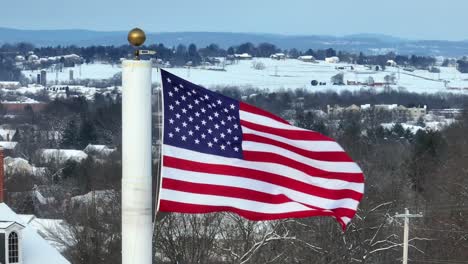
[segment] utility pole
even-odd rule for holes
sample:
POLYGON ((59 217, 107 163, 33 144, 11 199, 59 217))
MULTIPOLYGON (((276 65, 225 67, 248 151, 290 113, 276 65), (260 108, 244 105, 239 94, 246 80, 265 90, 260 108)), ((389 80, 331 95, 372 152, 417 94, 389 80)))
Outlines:
POLYGON ((407 264, 408 262, 408 247, 409 227, 409 218, 411 218, 422 217, 422 213, 416 214, 410 214, 408 209, 406 207, 405 209, 405 213, 403 214, 395 214, 395 217, 404 218, 404 237, 403 254, 403 258, 402 262, 403 264, 407 264))

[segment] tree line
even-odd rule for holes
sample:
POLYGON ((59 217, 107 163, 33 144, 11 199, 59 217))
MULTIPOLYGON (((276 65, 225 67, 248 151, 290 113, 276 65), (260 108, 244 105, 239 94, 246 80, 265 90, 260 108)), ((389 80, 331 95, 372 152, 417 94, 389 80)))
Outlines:
MULTIPOLYGON (((238 45, 229 47, 225 49, 214 44, 199 48, 193 43, 187 46, 182 44, 172 47, 168 47, 163 44, 155 44, 147 45, 141 48, 156 51, 156 58, 169 63, 173 66, 185 66, 189 61, 191 66, 197 66, 204 62, 210 62, 212 57, 224 57, 228 55, 236 54, 247 53, 255 57, 268 57, 273 54, 281 52, 293 58, 303 55, 311 55, 319 60, 323 60, 327 57, 337 56, 342 61, 355 64, 366 65, 378 65, 385 69, 388 60, 393 60, 400 65, 424 69, 435 65, 436 59, 430 56, 402 55, 391 52, 380 55, 367 55, 362 52, 357 54, 343 51, 338 51, 332 48, 315 50, 311 49, 303 51, 295 49, 282 49, 271 43, 260 43, 257 45, 249 42, 238 45)), ((127 58, 133 54, 134 48, 128 45, 116 46, 95 46, 81 47, 73 45, 69 46, 61 46, 35 47, 31 44, 25 43, 17 44, 3 44, 0 48, 0 54, 20 54, 25 55, 31 50, 39 57, 58 56, 75 53, 82 56, 87 64, 98 61, 103 61, 111 63, 119 63, 121 58, 127 58)), ((463 62, 461 69, 465 69, 463 62)))

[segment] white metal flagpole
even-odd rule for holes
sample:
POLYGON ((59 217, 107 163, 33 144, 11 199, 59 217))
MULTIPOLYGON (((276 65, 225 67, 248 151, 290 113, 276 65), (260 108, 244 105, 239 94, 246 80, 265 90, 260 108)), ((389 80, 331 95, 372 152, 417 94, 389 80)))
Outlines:
POLYGON ((152 177, 151 170, 152 166, 151 149, 151 99, 152 67, 150 61, 136 60, 125 60, 122 64, 123 71, 122 76, 122 264, 152 264, 152 259, 152 177))

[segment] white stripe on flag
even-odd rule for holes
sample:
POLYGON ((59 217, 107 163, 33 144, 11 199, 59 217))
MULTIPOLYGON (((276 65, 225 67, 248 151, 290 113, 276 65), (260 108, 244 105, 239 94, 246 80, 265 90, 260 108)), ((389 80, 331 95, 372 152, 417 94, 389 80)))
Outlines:
MULTIPOLYGON (((283 156, 283 157, 288 158, 312 167, 322 170, 332 172, 355 173, 361 173, 362 171, 356 163, 352 162, 337 162, 323 161, 311 159, 303 156, 296 153, 283 148, 268 144, 261 143, 249 141, 243 141, 242 145, 242 149, 246 151, 250 151, 267 152, 283 156)), ((274 163, 274 159, 270 162, 274 163)))
POLYGON ((194 204, 212 206, 227 206, 258 213, 273 214, 277 214, 294 212, 305 211, 315 211, 315 210, 295 202, 290 202, 279 204, 271 204, 259 202, 237 198, 217 196, 184 192, 165 189, 161 189, 161 199, 176 202, 194 204))
POLYGON ((319 187, 332 190, 345 190, 343 189, 353 190, 357 192, 363 193, 364 189, 364 183, 355 183, 337 179, 328 179, 311 176, 301 171, 284 165, 265 162, 252 162, 234 158, 230 158, 193 151, 168 145, 164 145, 163 151, 164 156, 174 157, 190 161, 220 165, 228 165, 237 167, 257 170, 282 176, 309 184, 319 187))
POLYGON ((240 119, 243 120, 257 124, 271 127, 281 129, 291 130, 302 131, 310 131, 305 129, 304 129, 280 122, 271 118, 261 115, 255 114, 248 112, 240 110, 239 112, 240 116, 240 119))
POLYGON ((343 148, 337 143, 333 141, 322 141, 316 140, 318 141, 306 140, 293 140, 272 134, 258 131, 242 126, 243 134, 252 134, 265 137, 271 139, 288 144, 289 145, 306 150, 310 151, 321 152, 344 152, 343 148))
POLYGON ((277 194, 283 194, 293 200, 301 203, 326 209, 345 208, 353 210, 357 207, 359 202, 355 200, 347 198, 343 199, 335 200, 323 198, 318 196, 314 196, 277 185, 246 178, 231 176, 222 176, 214 174, 194 172, 177 169, 166 167, 164 167, 164 177, 176 180, 194 183, 218 185, 219 186, 227 186, 241 188, 265 193, 274 195, 277 194))

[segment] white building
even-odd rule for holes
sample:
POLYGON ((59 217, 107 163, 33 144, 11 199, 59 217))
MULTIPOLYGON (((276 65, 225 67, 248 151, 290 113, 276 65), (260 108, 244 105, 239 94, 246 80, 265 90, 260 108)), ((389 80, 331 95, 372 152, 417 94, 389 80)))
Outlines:
POLYGON ((399 65, 393 60, 388 60, 386 64, 388 65, 386 66, 395 67, 399 65))
POLYGON ((316 61, 314 57, 315 56, 309 55, 303 55, 305 56, 300 56, 296 59, 303 61, 304 62, 314 62, 316 61))
POLYGON ((0 203, 0 263, 5 264, 70 264, 57 250, 38 234, 35 228, 26 223, 4 203, 0 203))
POLYGON ((286 58, 286 55, 283 53, 276 53, 274 54, 273 54, 269 57, 272 59, 281 60, 286 58))
POLYGON ((339 63, 340 61, 339 57, 335 56, 331 57, 325 58, 325 62, 330 63, 339 63))
POLYGON ((251 55, 247 53, 244 53, 240 54, 234 54, 234 56, 236 59, 243 60, 249 60, 253 58, 252 55, 251 55))

